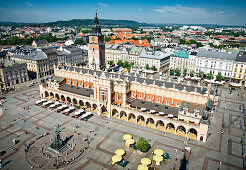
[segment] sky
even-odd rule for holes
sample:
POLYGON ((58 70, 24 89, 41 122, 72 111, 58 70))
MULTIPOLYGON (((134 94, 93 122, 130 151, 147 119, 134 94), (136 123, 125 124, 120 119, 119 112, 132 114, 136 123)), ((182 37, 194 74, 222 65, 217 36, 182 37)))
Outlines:
POLYGON ((96 8, 98 11, 98 15, 99 19, 124 19, 147 23, 180 24, 209 24, 232 25, 239 25, 246 26, 246 0, 107 0, 103 1, 85 0, 13 0, 0 0, 0 21, 22 22, 31 23, 39 23, 56 21, 60 20, 81 19, 90 19, 94 18, 96 8))

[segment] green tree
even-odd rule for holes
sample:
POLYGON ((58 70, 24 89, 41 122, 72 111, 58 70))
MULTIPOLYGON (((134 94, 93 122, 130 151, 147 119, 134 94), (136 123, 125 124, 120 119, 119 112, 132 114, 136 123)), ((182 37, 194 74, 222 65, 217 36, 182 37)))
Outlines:
POLYGON ((119 60, 117 64, 120 68, 121 66, 122 68, 123 64, 122 60, 119 60))
POLYGON ((221 81, 222 79, 223 78, 221 73, 218 73, 218 75, 216 75, 216 81, 221 81))
POLYGON ((109 65, 112 67, 116 65, 114 63, 111 59, 111 61, 109 61, 109 65))
POLYGON ((76 44, 80 44, 85 45, 87 43, 81 38, 77 39, 73 42, 76 44))
POLYGON ((153 67, 152 65, 151 70, 156 71, 157 69, 154 65, 153 67))
POLYGON ((206 78, 210 80, 213 79, 213 74, 211 72, 207 74, 206 77, 206 78))
POLYGON ((130 64, 129 65, 128 61, 125 61, 123 64, 124 69, 125 68, 129 68, 130 64))
POLYGON ((139 40, 139 38, 137 38, 134 36, 131 38, 134 40, 139 40))
POLYGON ((176 76, 180 76, 180 69, 175 69, 175 74, 176 76))
POLYGON ((146 65, 146 66, 147 71, 148 70, 150 69, 149 64, 146 65))
POLYGON ((141 152, 145 152, 148 151, 148 150, 150 146, 150 145, 146 139, 142 137, 141 137, 137 143, 136 141, 136 145, 137 149, 141 151, 141 152))
POLYGON ((180 39, 180 44, 185 44, 185 40, 184 39, 180 39))
POLYGON ((148 33, 151 35, 153 35, 153 32, 151 31, 148 33))
POLYGON ((174 75, 174 68, 173 70, 171 67, 169 71, 170 75, 174 75))
POLYGON ((198 75, 200 78, 204 78, 204 72, 200 71, 198 75))
POLYGON ((190 77, 194 77, 195 73, 193 70, 190 72, 190 77))
POLYGON ((21 41, 17 36, 13 36, 11 37, 7 40, 7 44, 10 45, 19 45, 21 41))
POLYGON ((161 51, 161 48, 156 48, 153 50, 157 51, 161 51))
POLYGON ((183 74, 184 78, 187 74, 187 69, 184 69, 183 74))
POLYGON ((111 38, 107 36, 105 36, 105 42, 111 41, 111 38))

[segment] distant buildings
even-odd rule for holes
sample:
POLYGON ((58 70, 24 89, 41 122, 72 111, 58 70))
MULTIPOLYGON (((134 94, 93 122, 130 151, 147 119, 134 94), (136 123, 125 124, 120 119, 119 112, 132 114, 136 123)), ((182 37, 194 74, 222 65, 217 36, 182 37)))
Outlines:
POLYGON ((225 78, 230 79, 232 74, 232 70, 234 61, 236 57, 236 54, 234 53, 221 52, 215 51, 203 50, 199 50, 196 56, 195 72, 198 73, 202 71, 203 72, 206 74, 208 73, 212 73, 214 75, 221 73, 221 75, 225 78))
POLYGON ((38 49, 35 51, 30 52, 28 51, 22 52, 18 52, 15 54, 11 56, 11 60, 13 60, 26 63, 27 64, 27 68, 30 78, 33 79, 42 77, 53 74, 54 73, 54 69, 53 67, 58 63, 56 51, 55 50, 50 48, 45 48, 47 49, 38 49))
POLYGON ((242 51, 238 53, 235 59, 232 71, 232 82, 241 83, 239 84, 245 85, 246 77, 246 51, 242 51))
POLYGON ((0 79, 1 89, 11 88, 10 87, 14 88, 15 85, 25 82, 29 80, 27 69, 27 64, 23 62, 8 61, 6 62, 1 62, 0 65, 0 79))
POLYGON ((48 41, 45 39, 41 40, 34 40, 32 44, 33 47, 36 48, 47 47, 48 45, 48 41))
POLYGON ((73 46, 66 46, 59 48, 56 52, 58 56, 58 65, 76 66, 81 65, 85 65, 88 61, 88 56, 87 52, 83 50, 80 48, 73 46))
POLYGON ((138 65, 140 69, 146 69, 147 65, 149 66, 149 69, 153 68, 157 69, 153 71, 162 72, 168 72, 169 68, 170 55, 171 57, 172 53, 166 53, 157 51, 152 55, 145 54, 141 55, 140 54, 139 61, 139 65, 138 65))

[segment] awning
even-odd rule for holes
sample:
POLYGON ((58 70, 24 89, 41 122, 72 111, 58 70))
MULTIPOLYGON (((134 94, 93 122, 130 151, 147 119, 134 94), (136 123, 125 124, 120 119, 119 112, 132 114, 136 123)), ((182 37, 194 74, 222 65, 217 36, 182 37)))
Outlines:
POLYGON ((141 111, 146 111, 146 108, 141 108, 141 111))
POLYGON ((121 156, 125 154, 125 151, 122 149, 117 149, 115 152, 116 155, 120 155, 121 156))
POLYGON ((146 165, 150 165, 151 164, 151 160, 148 158, 142 158, 141 161, 142 164, 146 165))
POLYGON ((123 140, 125 140, 132 139, 132 135, 128 134, 126 134, 123 136, 123 140))
POLYGON ((164 151, 160 149, 155 149, 154 152, 156 155, 163 155, 164 153, 164 151))
POLYGON ((148 166, 143 164, 140 164, 137 169, 138 170, 148 170, 148 166))
POLYGON ((169 115, 167 116, 171 118, 175 116, 171 114, 168 114, 169 115))

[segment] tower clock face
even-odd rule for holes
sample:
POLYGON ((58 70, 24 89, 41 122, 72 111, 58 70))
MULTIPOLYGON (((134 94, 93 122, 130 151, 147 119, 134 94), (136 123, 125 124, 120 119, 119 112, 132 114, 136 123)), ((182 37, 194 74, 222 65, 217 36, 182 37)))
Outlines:
POLYGON ((90 38, 93 40, 91 41, 95 41, 95 37, 90 38))

